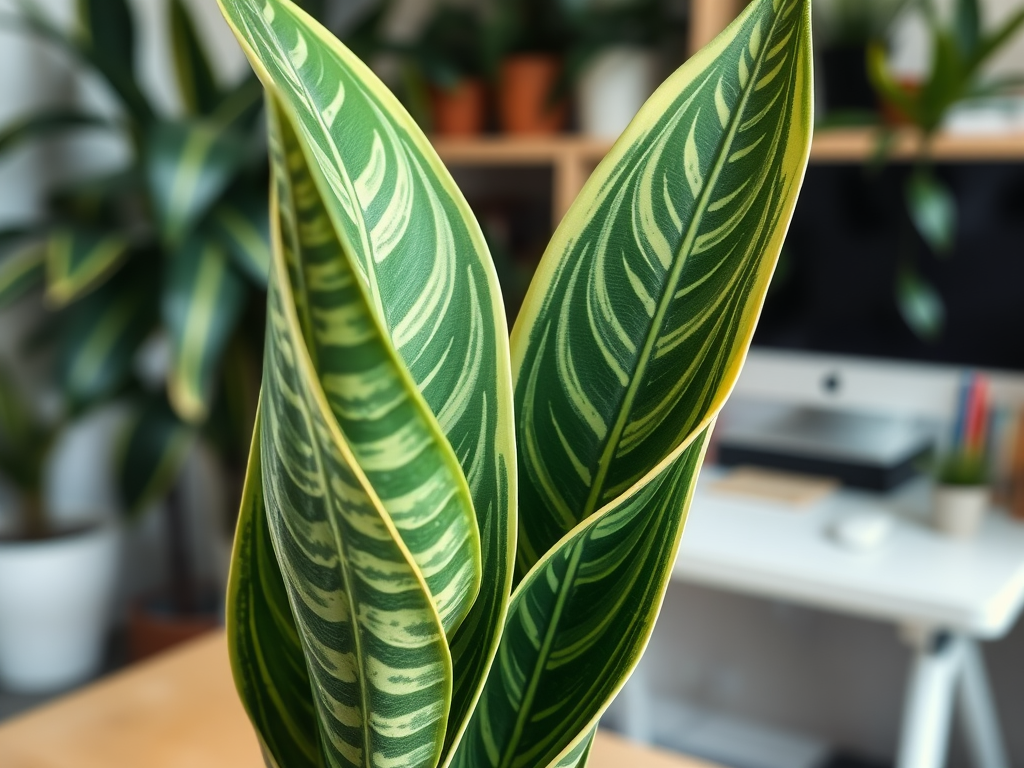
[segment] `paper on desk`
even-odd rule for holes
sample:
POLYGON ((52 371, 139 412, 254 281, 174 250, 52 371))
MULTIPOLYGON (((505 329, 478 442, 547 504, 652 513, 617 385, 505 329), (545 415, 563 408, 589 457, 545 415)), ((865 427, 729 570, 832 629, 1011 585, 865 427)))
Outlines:
POLYGON ((805 508, 813 505, 829 495, 839 487, 839 481, 832 478, 813 476, 747 466, 739 466, 724 477, 711 484, 710 489, 715 494, 741 496, 779 503, 798 508, 805 508))

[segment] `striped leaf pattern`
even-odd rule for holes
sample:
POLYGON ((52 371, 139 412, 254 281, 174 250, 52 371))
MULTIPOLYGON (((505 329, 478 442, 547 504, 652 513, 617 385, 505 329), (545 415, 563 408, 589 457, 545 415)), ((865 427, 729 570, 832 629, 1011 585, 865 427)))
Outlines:
POLYGON ((463 621, 479 590, 481 571, 479 533, 468 486, 454 453, 397 355, 386 340, 353 264, 333 231, 300 146, 272 99, 268 99, 272 162, 280 220, 281 242, 301 333, 338 426, 360 468, 420 569, 448 636, 463 621))
POLYGON ((52 307, 62 307, 76 300, 102 283, 118 266, 127 253, 129 245, 127 238, 116 232, 61 229, 51 234, 46 247, 46 300, 52 307))
POLYGON ((276 258, 268 295, 268 321, 260 436, 265 503, 271 536, 310 675, 326 765, 334 767, 381 765, 434 765, 440 755, 451 694, 451 663, 443 626, 422 576, 340 432, 302 338, 298 313, 288 291, 289 277, 280 258, 276 258))
POLYGON ((228 589, 227 628, 233 674, 240 690, 242 701, 257 730, 264 752, 281 768, 325 768, 311 693, 312 689, 298 634, 288 601, 287 593, 272 547, 263 494, 259 441, 259 415, 257 417, 256 437, 252 445, 237 527, 228 589))
POLYGON ((455 768, 532 768, 536 766, 570 766, 580 764, 598 719, 638 663, 652 631, 674 563, 687 511, 711 427, 679 447, 633 491, 591 516, 538 562, 514 592, 498 656, 463 742, 458 746, 455 768))
POLYGON ((286 0, 222 0, 221 7, 266 89, 277 99, 300 144, 308 151, 311 171, 334 227, 356 263, 391 342, 453 448, 469 484, 481 538, 484 580, 472 611, 450 641, 456 679, 447 744, 456 742, 494 655, 510 591, 515 509, 514 439, 506 320, 494 271, 481 232, 464 199, 419 128, 369 69, 312 19, 286 0))
POLYGON ((171 0, 169 7, 173 60, 180 95, 187 111, 191 114, 209 114, 219 105, 221 97, 211 65, 198 35, 194 21, 183 0, 171 0))
POLYGON ((245 289, 242 279, 234 270, 225 251, 216 240, 197 234, 188 238, 168 262, 162 297, 162 317, 171 339, 172 360, 168 378, 168 394, 176 412, 188 422, 201 423, 208 414, 215 375, 225 347, 244 307, 245 289))
POLYGON ((632 486, 722 406, 739 372, 791 217, 810 149, 812 99, 809 3, 804 0, 755 0, 721 37, 689 61, 657 91, 594 174, 554 236, 527 297, 513 333, 512 346, 521 490, 518 566, 521 575, 570 530, 632 486))

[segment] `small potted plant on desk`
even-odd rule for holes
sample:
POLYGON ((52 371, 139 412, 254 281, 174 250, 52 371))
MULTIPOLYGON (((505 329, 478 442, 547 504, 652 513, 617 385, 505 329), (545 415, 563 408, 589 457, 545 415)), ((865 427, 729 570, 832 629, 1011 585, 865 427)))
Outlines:
POLYGON ((59 523, 46 510, 44 479, 50 451, 61 428, 58 420, 43 419, 29 399, 22 395, 6 368, 0 368, 0 478, 16 490, 14 523, 0 534, 0 687, 30 694, 64 689, 92 677, 100 668, 107 638, 110 605, 119 559, 119 536, 116 528, 108 519, 59 523))
POLYGON ((989 417, 988 388, 986 379, 977 373, 967 378, 962 389, 951 453, 941 465, 933 498, 933 522, 938 531, 957 538, 970 538, 976 533, 983 520, 991 499, 986 450, 989 417))

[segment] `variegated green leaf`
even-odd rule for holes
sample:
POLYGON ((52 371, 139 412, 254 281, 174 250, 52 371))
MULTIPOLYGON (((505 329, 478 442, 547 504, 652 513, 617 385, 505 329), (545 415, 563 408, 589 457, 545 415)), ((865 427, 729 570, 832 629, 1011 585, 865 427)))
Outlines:
POLYGON ((184 419, 196 424, 206 419, 213 393, 213 384, 223 351, 243 309, 246 293, 244 282, 231 266, 228 256, 219 242, 199 233, 188 238, 178 250, 169 257, 161 300, 162 317, 171 337, 172 359, 168 382, 168 393, 175 410, 184 419))
POLYGON ((209 114, 220 104, 221 97, 211 65, 198 35, 194 21, 183 0, 171 0, 169 7, 173 61, 180 95, 187 111, 192 114, 209 114))
POLYGON ((256 729, 265 753, 281 768, 324 768, 310 680, 283 579, 272 548, 263 494, 259 441, 259 415, 257 420, 237 527, 229 581, 226 613, 228 642, 233 675, 244 706, 256 729))
MULTIPOLYGON (((311 678, 325 765, 336 767, 379 765, 433 766, 440 755, 451 697, 452 670, 444 629, 423 576, 340 431, 304 341, 283 258, 275 257, 268 298, 268 321, 260 436, 265 503, 271 536, 311 678)), ((347 330, 356 338, 370 331, 358 321, 347 330)), ((334 332, 344 332, 344 311, 333 325, 334 332)), ((272 734, 261 736, 269 748, 272 734)), ((273 758, 284 767, 280 754, 273 758)))
POLYGON ((22 248, 0 259, 0 309, 9 306, 35 287, 43 282, 45 273, 45 245, 37 243, 22 248))
POLYGON ((538 766, 577 764, 599 718, 637 664, 653 630, 669 580, 711 425, 674 451, 630 492, 582 522, 539 561, 514 592, 496 663, 491 669, 482 697, 455 757, 454 768, 530 768, 538 766))
POLYGON ((154 126, 147 135, 145 165, 150 195, 164 240, 171 245, 179 245, 210 209, 229 184, 244 157, 245 143, 241 136, 206 121, 164 122, 154 126))
POLYGON ((212 211, 207 224, 210 232, 219 239, 234 260, 235 265, 258 285, 266 286, 270 262, 269 224, 266 195, 260 195, 239 193, 221 201, 212 211))
POLYGON ((0 132, 0 153, 4 153, 17 147, 29 140, 45 138, 63 132, 83 128, 110 130, 114 126, 109 118, 88 114, 80 110, 62 109, 47 110, 23 117, 6 124, 0 132))
POLYGON ((272 99, 268 99, 272 165, 275 179, 284 258, 289 270, 291 290, 303 337, 337 423, 359 465, 421 571, 448 636, 461 624, 478 594, 481 578, 481 563, 479 533, 469 489, 457 459, 402 362, 388 342, 346 248, 332 232, 332 225, 295 136, 272 99))
POLYGON ((811 132, 812 90, 809 1, 805 0, 755 0, 728 30, 666 81, 641 111, 594 174, 556 232, 525 301, 512 336, 521 491, 518 565, 521 575, 570 530, 634 484, 721 408, 739 373, 791 216, 808 158, 811 132))
POLYGON ((567 750, 563 750, 563 756, 557 758, 550 764, 550 768, 585 768, 593 745, 597 730, 596 725, 589 733, 578 739, 567 750))
POLYGON ((83 404, 112 395, 125 383, 130 373, 137 348, 154 327, 156 312, 140 283, 142 279, 135 270, 122 269, 114 278, 75 304, 68 313, 62 338, 58 371, 66 394, 74 403, 83 404))
POLYGON ((163 396, 151 398, 140 407, 129 423, 121 446, 118 473, 121 500, 128 517, 135 517, 155 502, 166 497, 178 478, 186 458, 195 438, 194 430, 177 418, 163 396))
POLYGON ((62 307, 80 298, 100 285, 115 271, 128 251, 129 240, 118 232, 62 228, 53 232, 46 245, 46 300, 53 307, 62 307))
POLYGON ((497 282, 481 233, 465 201, 420 129, 369 69, 318 24, 286 0, 222 0, 222 9, 269 93, 273 94, 311 160, 311 171, 331 221, 357 263, 394 346, 455 451, 470 486, 481 535, 484 581, 473 609, 451 642, 456 678, 447 744, 457 741, 493 657, 508 598, 514 545, 515 475, 507 328, 497 282))

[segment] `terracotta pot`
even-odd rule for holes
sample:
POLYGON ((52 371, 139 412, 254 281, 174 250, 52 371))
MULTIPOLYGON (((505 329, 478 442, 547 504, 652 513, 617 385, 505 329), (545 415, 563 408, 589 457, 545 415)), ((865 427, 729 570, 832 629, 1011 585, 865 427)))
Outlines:
POLYGON ((181 643, 197 637, 221 626, 221 617, 215 609, 182 615, 170 609, 168 600, 156 597, 137 601, 130 606, 128 620, 128 650, 130 658, 135 662, 157 654, 181 643))
POLYGON ((552 104, 550 100, 551 93, 561 71, 561 64, 557 57, 545 54, 523 54, 508 58, 502 64, 499 79, 499 117, 502 130, 507 133, 519 135, 549 135, 564 130, 567 118, 567 106, 564 99, 552 104))
POLYGON ((484 128, 485 108, 485 87, 481 80, 468 78, 459 82, 457 86, 451 89, 434 88, 431 92, 434 131, 439 135, 448 136, 474 136, 480 134, 484 128))

